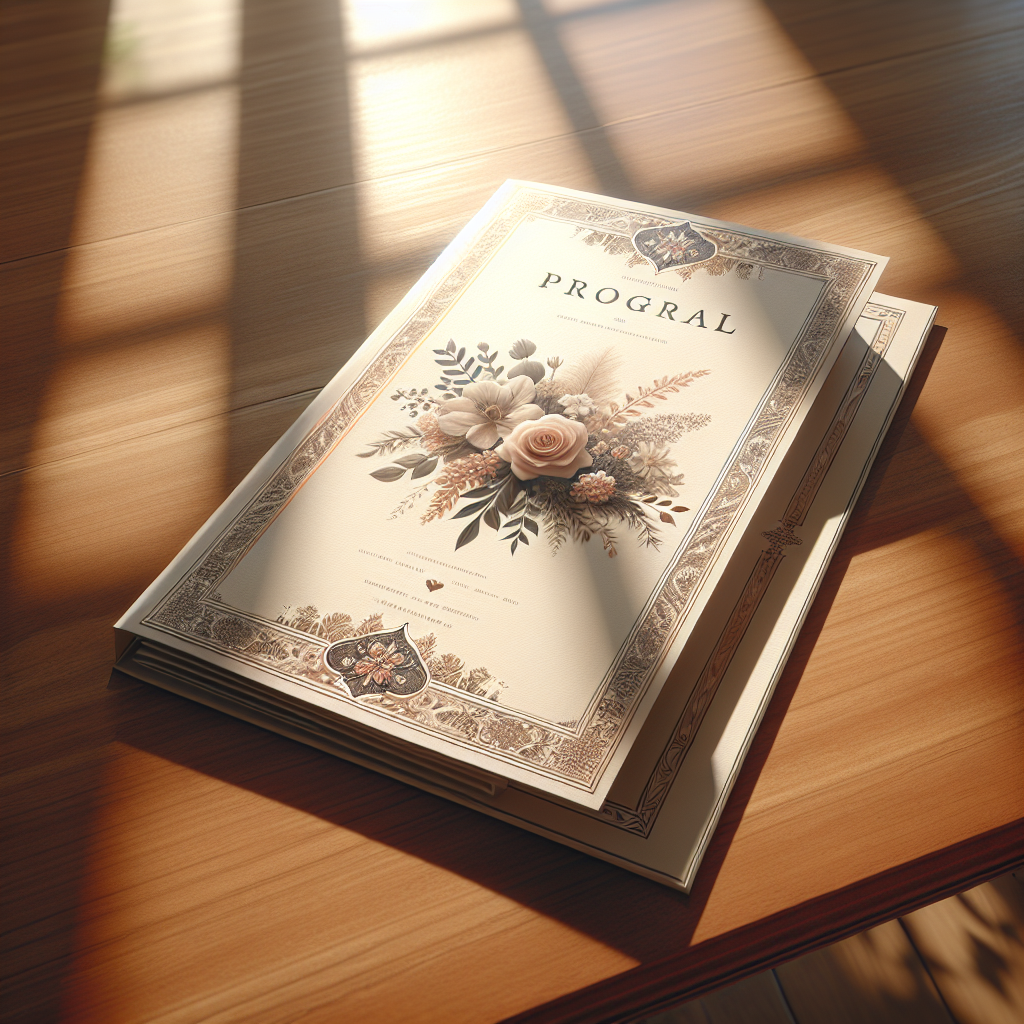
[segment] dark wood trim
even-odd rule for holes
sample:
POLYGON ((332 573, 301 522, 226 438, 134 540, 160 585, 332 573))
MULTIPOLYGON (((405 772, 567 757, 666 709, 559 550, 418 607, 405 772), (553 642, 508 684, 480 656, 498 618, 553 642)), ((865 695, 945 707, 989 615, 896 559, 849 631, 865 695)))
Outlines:
POLYGON ((508 1019, 505 1024, 616 1024, 659 1012, 853 935, 960 892, 1024 864, 1024 817, 1007 825, 770 916, 729 933, 692 946, 683 953, 643 965, 508 1019))

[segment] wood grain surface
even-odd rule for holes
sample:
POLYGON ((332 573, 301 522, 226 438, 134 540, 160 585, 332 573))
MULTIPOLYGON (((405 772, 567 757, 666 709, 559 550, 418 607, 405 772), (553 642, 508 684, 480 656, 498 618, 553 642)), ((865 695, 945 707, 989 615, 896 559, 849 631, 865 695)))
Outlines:
MULTIPOLYGON (((954 978, 933 1019, 967 1005, 973 952, 919 908, 1003 872, 1022 859, 1022 290, 1020 286, 1024 10, 1010 0, 838 0, 830 5, 776 0, 9 0, 2 13, 3 236, 0 258, 4 735, 4 1019, 11 1022, 372 1022, 617 1021, 639 1018, 876 925, 888 956, 910 935, 933 971, 954 978), (587 189, 890 254, 882 291, 940 306, 937 330, 816 602, 689 897, 141 684, 111 684, 112 625, 496 187, 509 176, 587 189)), ((975 923, 1001 920, 992 894, 957 904, 975 923)), ((875 971, 852 942, 840 976, 849 985, 875 971)), ((723 993, 707 1019, 733 1020, 723 993)))

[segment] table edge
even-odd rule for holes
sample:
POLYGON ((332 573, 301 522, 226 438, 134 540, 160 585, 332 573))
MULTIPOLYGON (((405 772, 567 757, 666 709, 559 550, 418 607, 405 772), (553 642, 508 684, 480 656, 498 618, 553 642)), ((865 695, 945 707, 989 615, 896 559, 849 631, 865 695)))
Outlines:
POLYGON ((697 944, 678 954, 640 966, 505 1019, 504 1024, 615 1024, 644 1017, 698 997, 958 893, 1024 864, 1024 817, 1010 823, 795 906, 732 931, 697 944))

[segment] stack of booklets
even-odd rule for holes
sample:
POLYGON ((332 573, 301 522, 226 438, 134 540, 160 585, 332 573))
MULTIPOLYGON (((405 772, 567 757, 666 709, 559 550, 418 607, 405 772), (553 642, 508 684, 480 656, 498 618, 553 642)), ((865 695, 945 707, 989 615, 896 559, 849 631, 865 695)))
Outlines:
POLYGON ((510 180, 486 205, 117 625, 119 670, 686 891, 931 326, 935 309, 874 293, 886 259, 843 247, 560 188, 510 180))

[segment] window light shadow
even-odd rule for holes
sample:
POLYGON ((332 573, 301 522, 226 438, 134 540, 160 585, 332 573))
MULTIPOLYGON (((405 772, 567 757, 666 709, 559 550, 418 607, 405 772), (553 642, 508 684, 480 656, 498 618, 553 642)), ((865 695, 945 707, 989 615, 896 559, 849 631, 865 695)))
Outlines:
MULTIPOLYGON (((936 328, 927 347, 919 372, 892 428, 778 686, 689 898, 504 824, 414 791, 400 784, 173 697, 136 684, 117 691, 123 710, 117 714, 119 741, 293 807, 402 850, 520 902, 642 962, 665 955, 664 936, 671 933, 674 946, 685 946, 695 931, 718 874, 851 561, 864 544, 889 543, 906 533, 906 520, 891 507, 903 490, 884 485, 894 459, 907 449, 910 412, 943 334, 936 328), (426 830, 399 825, 404 813, 395 809, 410 800, 429 802, 431 826, 426 830), (167 712, 188 720, 170 736, 162 723, 167 712), (592 897, 596 886, 603 894, 598 906, 592 897), (434 827, 435 815, 444 827, 434 827)), ((963 516, 965 497, 953 495, 945 516, 963 516)), ((914 436, 913 444, 928 461, 925 442, 914 436)))
MULTIPOLYGON (((852 556, 914 530, 959 522, 997 575, 1019 624, 1022 600, 1012 584, 1020 567, 922 435, 903 423, 893 430, 828 574, 688 898, 572 851, 140 684, 113 691, 95 717, 111 721, 119 741, 420 857, 572 926, 637 960, 655 961, 690 942, 852 556), (898 445, 902 470, 931 483, 931 521, 913 519, 884 482, 898 445)), ((285 7, 247 0, 243 20, 239 192, 232 304, 232 392, 243 407, 305 393, 323 383, 368 332, 361 210, 356 178, 345 38, 336 2, 307 0, 285 7), (272 199, 324 192, 299 220, 286 202, 271 209, 272 199), (307 76, 303 47, 317 52, 322 74, 307 76), (285 188, 272 195, 263 188, 268 179, 285 188)), ((964 263, 969 284, 1009 317, 1018 311, 1010 265, 987 254, 1007 251, 1001 189, 984 198, 985 215, 974 217, 974 185, 958 176, 961 157, 974 137, 966 114, 935 71, 936 101, 918 129, 948 141, 936 181, 927 166, 907 164, 898 145, 900 126, 921 116, 921 104, 900 90, 896 70, 876 67, 877 92, 843 69, 858 56, 821 50, 822 37, 842 48, 843 32, 821 33, 796 6, 773 0, 768 5, 870 142, 873 155, 910 193, 964 263)), ((84 874, 91 826, 89 796, 99 785, 103 759, 95 756, 73 776, 51 774, 28 791, 36 805, 53 807, 51 816, 20 834, 15 858, 61 883, 15 894, 15 927, 43 927, 21 947, 24 1003, 39 1009, 39 1019, 55 1016, 75 940, 75 888, 84 874), (64 837, 59 848, 51 840, 52 829, 64 837)), ((604 191, 630 198, 636 190, 557 34, 558 23, 538 0, 518 0, 522 18, 604 191)), ((88 135, 87 117, 65 131, 59 164, 43 148, 24 164, 47 172, 35 183, 61 197, 48 209, 46 227, 15 230, 10 260, 30 255, 48 261, 46 295, 57 295, 88 135)), ((18 361, 5 393, 15 394, 19 470, 53 365, 55 307, 18 294, 16 324, 27 325, 8 347, 18 361)), ((75 8, 84 33, 74 38, 83 95, 94 98, 108 5, 94 2, 75 8)), ((992 71, 979 66, 977 79, 992 116, 1010 116, 1014 109, 996 84, 1005 54, 998 39, 992 46, 992 71)), ((225 488, 234 484, 247 466, 252 439, 241 421, 232 437, 225 488)), ((102 611, 123 599, 123 585, 67 594, 68 607, 87 599, 102 611)), ((6 481, 4 514, 13 516, 20 482, 16 474, 6 481)), ((20 620, 13 640, 42 623, 43 610, 20 620)), ((918 58, 940 69, 944 51, 925 51, 918 58)), ((67 695, 83 682, 68 675, 54 690, 67 695)), ((34 78, 26 88, 41 90, 46 84, 34 78)), ((618 2, 594 12, 632 7, 618 2)), ((77 712, 63 710, 66 729, 77 712)), ((980 147, 989 130, 977 128, 980 147)))
MULTIPOLYGON (((658 938, 670 929, 676 942, 686 943, 697 922, 857 543, 864 543, 887 511, 870 486, 838 554, 771 707, 689 899, 509 827, 425 796, 444 820, 459 826, 423 835, 396 826, 386 810, 411 798, 405 787, 274 737, 254 734, 254 729, 162 694, 148 698, 186 717, 191 725, 171 740, 150 716, 126 711, 143 697, 126 693, 118 736, 123 742, 301 809, 432 862, 512 897, 639 959, 659 956, 658 938), (597 885, 607 894, 597 909, 590 895, 597 885), (367 814, 366 794, 380 810, 367 814)), ((317 190, 318 180, 353 179, 352 128, 343 28, 320 0, 307 0, 302 18, 290 9, 287 19, 267 6, 248 4, 243 22, 239 228, 236 260, 234 393, 258 399, 256 366, 279 365, 283 373, 292 372, 303 325, 339 324, 338 309, 329 291, 333 275, 360 267, 360 209, 356 187, 326 217, 295 224, 289 205, 273 210, 261 183, 282 176, 295 182, 284 191, 296 194, 317 190), (285 45, 276 50, 280 39, 306 40, 324 62, 323 76, 308 76, 285 45), (332 128, 326 148, 318 127, 324 117, 332 128), (292 115, 293 103, 319 115, 292 115), (312 301, 308 321, 300 304, 312 301), (290 145, 278 154, 282 133, 290 145), (326 253, 328 270, 318 263, 326 253), (320 37, 330 30, 333 43, 320 37)), ((602 133, 597 115, 557 39, 556 28, 541 5, 523 0, 522 14, 576 131, 597 137, 587 152, 606 189, 617 193, 630 187, 624 169, 602 133)), ((354 292, 342 320, 345 336, 360 340, 367 328, 356 277, 346 277, 354 292)), ((936 461, 924 445, 923 460, 933 469, 936 461)), ((338 361, 316 370, 325 380, 338 361)), ((884 473, 884 456, 874 478, 884 473)), ((286 385, 299 390, 302 379, 286 385)))
MULTIPOLYGON (((56 336, 59 296, 96 105, 109 4, 106 0, 90 0, 62 11, 62 33, 54 33, 52 8, 42 5, 24 7, 5 32, 7 109, 18 113, 4 125, 17 138, 5 154, 1 261, 4 265, 2 397, 5 447, 0 475, 0 585, 9 604, 0 629, 5 672, 22 666, 17 646, 45 629, 52 611, 24 606, 14 599, 12 544, 35 427, 59 356, 56 336), (61 63, 60 89, 54 89, 53 62, 61 63)), ((101 764, 78 744, 66 742, 64 756, 75 772, 35 770, 46 756, 40 748, 38 715, 24 716, 32 695, 5 682, 5 758, 8 770, 28 770, 30 777, 3 798, 3 835, 5 999, 26 1009, 25 1021, 57 1018, 61 988, 73 951, 76 893, 85 872, 93 793, 101 775, 101 764), (59 852, 54 850, 53 834, 62 836, 59 852), (40 808, 49 809, 43 822, 37 816, 40 808)), ((44 723, 60 734, 60 713, 53 708, 44 723)), ((95 725, 95 716, 81 715, 81 726, 95 725)))
POLYGON ((1019 251, 1022 230, 1020 156, 1005 140, 1023 137, 1024 126, 1019 55, 1024 27, 1012 8, 952 2, 936 5, 929 18, 907 17, 901 12, 886 20, 884 33, 869 19, 857 18, 846 5, 820 7, 787 0, 765 0, 765 5, 863 135, 872 158, 890 174, 958 258, 967 290, 984 297, 1019 332, 1024 312, 1024 291, 1019 287, 1020 262, 1010 254, 1019 251))

